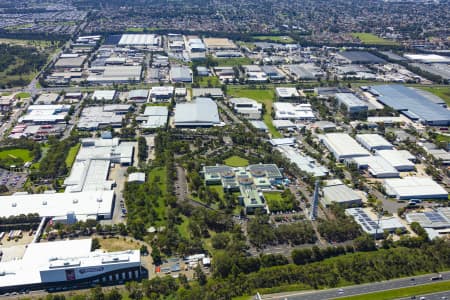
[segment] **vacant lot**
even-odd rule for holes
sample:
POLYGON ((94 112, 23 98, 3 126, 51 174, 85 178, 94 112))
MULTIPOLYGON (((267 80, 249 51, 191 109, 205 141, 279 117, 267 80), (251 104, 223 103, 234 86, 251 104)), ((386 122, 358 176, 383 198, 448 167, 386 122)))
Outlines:
POLYGON ((105 250, 108 252, 123 251, 133 249, 139 249, 140 245, 139 243, 133 241, 132 239, 128 238, 119 237, 117 238, 107 238, 105 239, 101 237, 99 237, 99 238, 101 249, 105 250))
POLYGON ((370 33, 365 33, 359 32, 350 34, 354 37, 359 39, 363 44, 380 45, 398 45, 398 43, 394 41, 381 38, 375 35, 370 33))
POLYGON ((77 154, 80 148, 81 144, 74 145, 76 146, 71 147, 65 160, 66 166, 70 168, 73 164, 75 160, 77 154))

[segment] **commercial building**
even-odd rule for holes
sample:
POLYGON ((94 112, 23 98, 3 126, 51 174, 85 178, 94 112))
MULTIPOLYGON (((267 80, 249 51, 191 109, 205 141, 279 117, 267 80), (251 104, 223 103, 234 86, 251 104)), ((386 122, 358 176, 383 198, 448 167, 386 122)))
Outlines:
POLYGON ((383 158, 379 156, 365 156, 361 157, 356 157, 351 160, 351 162, 355 163, 359 169, 367 169, 370 174, 374 177, 379 178, 388 178, 399 177, 400 175, 397 169, 393 167, 390 163, 383 158))
POLYGON ((230 105, 236 113, 248 119, 252 119, 256 120, 261 119, 262 109, 262 104, 252 99, 246 98, 233 98, 229 100, 230 105))
POLYGON ((74 240, 38 243, 32 243, 28 245, 23 256, 17 259, 8 261, 1 261, 0 266, 1 273, 0 280, 0 292, 16 292, 20 290, 65 289, 72 286, 89 287, 95 284, 112 284, 130 280, 140 280, 141 274, 140 250, 133 250, 105 253, 97 251, 91 252, 92 242, 91 238, 82 240, 74 240))
POLYGON ((278 101, 299 101, 300 99, 300 95, 297 90, 296 88, 290 87, 277 87, 275 90, 276 96, 278 101))
POLYGON ((450 235, 450 207, 440 207, 430 211, 411 213, 405 215, 407 222, 410 224, 414 222, 418 223, 424 228, 427 233, 429 238, 432 239, 439 237, 440 238, 448 238, 450 235))
POLYGON ((149 94, 149 90, 141 89, 137 90, 131 90, 128 94, 128 100, 133 102, 142 103, 147 102, 149 94))
POLYGON ((383 137, 381 135, 377 134, 357 134, 356 136, 356 140, 369 151, 382 150, 388 150, 393 149, 393 145, 383 137))
POLYGON ((384 186, 387 194, 392 197, 396 197, 398 200, 419 199, 447 199, 448 195, 447 191, 429 177, 405 177, 400 179, 386 179, 384 182, 384 186))
POLYGON ((110 126, 114 128, 122 127, 122 121, 126 113, 132 109, 131 105, 122 105, 118 104, 116 105, 109 105, 101 106, 87 107, 83 109, 79 120, 77 126, 78 129, 83 130, 96 130, 110 126))
POLYGON ((265 65, 261 67, 262 72, 264 72, 268 78, 272 81, 277 81, 284 80, 286 76, 274 66, 269 65, 265 65))
POLYGON ((352 217, 359 224, 363 231, 377 238, 382 238, 385 231, 391 233, 401 230, 402 232, 406 230, 405 226, 402 224, 401 220, 397 217, 381 217, 378 221, 378 218, 372 214, 368 214, 367 209, 357 208, 350 208, 345 210, 345 214, 352 217))
POLYGON ((236 44, 232 41, 226 38, 204 38, 203 40, 206 47, 209 51, 224 50, 232 50, 237 49, 237 48, 236 44))
POLYGON ((250 165, 247 167, 234 168, 222 165, 212 166, 205 166, 202 173, 205 179, 205 184, 210 185, 222 184, 224 191, 239 191, 240 193, 239 199, 240 205, 244 206, 246 214, 254 213, 256 209, 267 210, 267 205, 261 190, 268 190, 272 188, 272 185, 281 183, 283 177, 278 167, 272 164, 260 164, 256 165, 250 165))
POLYGON ((362 200, 360 195, 359 195, 353 190, 339 180, 335 179, 333 180, 329 180, 325 181, 322 191, 323 196, 322 196, 321 200, 324 206, 329 206, 333 204, 338 204, 347 207, 354 206, 358 206, 362 204, 362 200))
POLYGON ((155 86, 151 88, 150 93, 150 98, 152 102, 164 102, 169 101, 173 98, 174 92, 174 87, 172 86, 155 86))
POLYGON ((335 96, 337 100, 339 105, 344 105, 347 110, 348 114, 351 115, 366 114, 368 110, 368 104, 363 101, 351 93, 337 93, 335 96))
POLYGON ((115 99, 116 95, 116 91, 114 90, 95 90, 91 97, 94 100, 98 100, 111 101, 115 99))
POLYGON ((46 93, 39 95, 39 97, 35 100, 35 104, 43 104, 48 105, 56 103, 59 99, 59 95, 54 93, 46 93))
POLYGON ((202 97, 206 97, 214 99, 222 99, 224 98, 224 94, 221 88, 193 88, 192 91, 192 96, 193 98, 202 97))
POLYGON ((345 63, 356 64, 382 64, 386 62, 385 60, 373 54, 366 51, 345 51, 337 53, 338 59, 339 59, 345 63))
POLYGON ((379 150, 374 154, 381 157, 384 159, 397 170, 400 172, 414 171, 415 167, 414 161, 416 160, 416 157, 406 150, 397 150, 394 149, 390 150, 379 150))
POLYGON ((152 129, 164 127, 167 125, 168 118, 169 112, 167 107, 165 106, 147 106, 143 114, 142 119, 143 121, 140 127, 146 129, 152 129))
POLYGON ((128 182, 131 182, 144 183, 146 179, 146 174, 143 172, 135 172, 130 174, 129 173, 128 182))
POLYGON ((48 124, 61 123, 65 122, 66 115, 67 116, 70 109, 70 105, 30 105, 27 109, 27 113, 22 117, 18 119, 19 123, 44 124, 48 124))
POLYGON ((414 89, 400 85, 380 85, 378 86, 372 86, 370 90, 372 94, 374 94, 380 102, 400 112, 412 120, 417 121, 432 126, 446 126, 450 125, 450 111, 440 105, 433 102, 423 94, 418 92, 414 89))
POLYGON ((270 131, 269 130, 267 126, 263 121, 256 120, 252 120, 251 119, 250 124, 259 131, 266 132, 270 131))
POLYGON ((403 56, 412 61, 420 62, 425 63, 450 63, 450 58, 448 57, 435 54, 403 54, 405 55, 403 56))
POLYGON ((91 219, 110 219, 113 212, 114 192, 110 190, 104 190, 100 191, 88 191, 76 193, 50 193, 38 194, 18 193, 7 196, 0 196, 0 217, 7 218, 11 216, 15 216, 31 214, 37 214, 41 217, 50 217, 64 223, 72 223, 76 221, 91 219))
POLYGON ((87 79, 88 82, 94 84, 102 84, 125 83, 133 83, 141 81, 142 65, 125 66, 121 65, 108 65, 104 66, 93 67, 89 69, 90 75, 87 79))
POLYGON ((75 68, 82 68, 85 60, 86 60, 86 56, 78 56, 78 55, 74 57, 62 57, 57 60, 54 66, 56 70, 61 70, 75 68))
POLYGON ((324 177, 328 175, 329 171, 327 168, 317 163, 317 161, 311 157, 304 155, 300 154, 296 149, 288 145, 278 145, 276 148, 280 153, 292 163, 296 165, 300 170, 309 174, 315 177, 324 177))
POLYGON ((273 108, 275 115, 275 119, 282 120, 305 121, 311 121, 315 120, 315 116, 312 109, 311 105, 306 103, 300 104, 295 104, 284 102, 273 102, 273 108))
POLYGON ((217 104, 213 100, 209 98, 197 98, 193 101, 188 103, 180 103, 176 105, 175 112, 174 123, 175 127, 209 127, 220 124, 220 120, 219 115, 217 104))
POLYGON ((330 133, 320 136, 321 140, 325 145, 334 155, 337 160, 340 161, 347 159, 351 159, 357 157, 366 156, 370 156, 370 153, 356 142, 352 137, 345 133, 330 133))
POLYGON ((157 47, 161 45, 161 37, 153 34, 126 34, 122 35, 118 43, 119 46, 127 46, 148 47, 157 47))
POLYGON ((115 182, 108 179, 110 164, 115 163, 126 166, 132 165, 133 161, 134 143, 130 142, 120 142, 119 138, 105 139, 95 139, 87 138, 81 140, 81 146, 77 155, 69 176, 65 179, 64 184, 66 187, 65 193, 75 193, 89 191, 107 191, 111 190, 115 182))
POLYGON ((286 68, 290 76, 294 78, 296 80, 315 80, 324 76, 324 72, 318 67, 315 64, 311 63, 303 63, 305 64, 287 65, 286 68))
POLYGON ((172 67, 169 74, 171 82, 176 83, 192 83, 193 78, 191 69, 188 67, 182 66, 180 67, 172 67))

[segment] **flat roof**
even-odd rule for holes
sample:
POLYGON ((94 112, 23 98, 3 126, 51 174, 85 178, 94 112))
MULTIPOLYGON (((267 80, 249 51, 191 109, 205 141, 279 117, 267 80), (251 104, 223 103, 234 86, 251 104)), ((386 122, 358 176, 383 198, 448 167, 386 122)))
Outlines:
POLYGON ((345 106, 350 107, 368 107, 368 104, 363 101, 355 95, 352 93, 336 93, 335 96, 339 102, 344 104, 345 106))
POLYGON ((399 199, 411 199, 415 198, 426 199, 447 199, 448 193, 444 188, 434 181, 429 177, 403 177, 405 178, 393 179, 385 179, 384 184, 386 191, 389 195, 397 197, 399 199))
POLYGON ((421 93, 419 93, 414 89, 400 85, 380 85, 376 86, 372 86, 371 90, 376 92, 378 100, 384 104, 404 113, 405 114, 410 113, 416 116, 420 120, 432 125, 435 123, 441 125, 450 125, 450 111, 442 106, 431 101, 421 93))
POLYGON ((322 177, 326 176, 329 172, 327 168, 323 166, 318 164, 316 160, 309 156, 300 154, 300 153, 290 146, 284 145, 279 145, 276 149, 282 153, 282 155, 286 157, 290 162, 295 164, 301 170, 316 177, 322 177))
POLYGON ((146 116, 168 116, 168 108, 165 106, 146 106, 143 115, 146 116))
POLYGON ((0 197, 0 217, 17 216, 21 214, 29 214, 36 213, 43 217, 67 217, 67 214, 73 212, 80 221, 91 217, 95 218, 99 215, 110 216, 112 209, 112 204, 114 196, 114 191, 106 191, 91 191, 75 193, 32 194, 20 194, 0 197))
POLYGON ((410 60, 423 62, 426 63, 450 63, 450 57, 447 57, 435 54, 408 54, 408 53, 403 56, 410 60))
POLYGON ((328 205, 335 203, 343 204, 350 203, 357 203, 361 202, 361 197, 355 191, 344 184, 334 184, 329 186, 325 186, 322 188, 323 194, 323 201, 328 205))
POLYGON ((344 52, 339 52, 338 55, 348 60, 352 63, 375 64, 383 63, 387 62, 383 59, 369 52, 365 51, 342 51, 344 52))
POLYGON ((341 159, 350 158, 361 156, 368 156, 371 154, 359 144, 349 135, 345 133, 329 133, 321 136, 324 143, 330 151, 334 154, 337 159, 341 159))
POLYGON ((363 146, 369 150, 376 149, 392 149, 393 145, 382 136, 378 134, 357 134, 356 136, 356 140, 362 144, 363 146))
POLYGON ((276 93, 278 97, 285 98, 300 97, 300 95, 295 87, 277 87, 276 89, 276 93))
POLYGON ((399 173, 396 168, 393 167, 388 161, 383 158, 379 156, 365 156, 361 157, 356 157, 352 159, 359 167, 367 167, 370 174, 375 177, 382 178, 395 177, 399 177, 399 173))
POLYGON ((389 162, 392 166, 396 168, 397 170, 402 171, 406 169, 412 170, 413 169, 415 164, 410 160, 415 160, 415 156, 410 153, 409 151, 405 150, 397 150, 394 149, 390 150, 380 150, 376 151, 375 155, 382 157, 384 159, 389 162))
POLYGON ((216 103, 212 99, 208 98, 196 98, 194 101, 185 103, 180 103, 176 105, 175 112, 175 126, 197 126, 212 126, 220 123, 218 108, 216 103))
POLYGON ((118 43, 118 45, 144 46, 158 46, 160 43, 160 37, 156 35, 152 34, 123 34, 120 39, 118 43))
POLYGON ((116 94, 116 91, 114 90, 95 90, 92 96, 92 99, 99 100, 103 100, 101 99, 108 100, 113 100, 116 94))
POLYGON ((227 38, 204 38, 203 41, 207 48, 212 49, 235 49, 238 47, 234 44, 235 43, 227 38))

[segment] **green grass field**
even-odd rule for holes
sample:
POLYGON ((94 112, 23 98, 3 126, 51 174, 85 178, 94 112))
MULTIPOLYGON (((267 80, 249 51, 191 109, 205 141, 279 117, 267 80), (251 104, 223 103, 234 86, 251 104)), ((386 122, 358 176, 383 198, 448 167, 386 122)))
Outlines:
POLYGON ((73 164, 75 160, 77 154, 80 148, 81 144, 74 145, 76 146, 71 147, 65 160, 66 165, 68 168, 72 167, 73 164))
POLYGON ((16 98, 21 99, 30 98, 31 96, 31 94, 27 92, 20 92, 16 94, 16 98))
POLYGON ((221 87, 221 83, 218 77, 216 76, 207 76, 203 77, 198 77, 197 80, 198 80, 198 84, 202 87, 221 87))
POLYGON ((275 97, 275 93, 273 89, 252 89, 244 88, 236 86, 229 86, 227 92, 229 96, 238 97, 245 97, 256 100, 261 103, 264 103, 265 107, 265 113, 262 119, 269 129, 269 131, 274 138, 278 138, 282 136, 276 129, 273 125, 272 120, 272 104, 275 97))
POLYGON ((20 149, 16 148, 18 149, 0 150, 0 159, 16 158, 20 158, 21 159, 25 162, 31 161, 34 159, 33 158, 30 151, 26 149, 20 149))
POLYGON ((394 41, 381 38, 373 34, 369 33, 357 32, 358 33, 354 33, 350 34, 355 38, 358 38, 363 44, 380 45, 398 45, 398 43, 394 41))
POLYGON ((248 166, 249 162, 247 159, 237 156, 231 156, 224 161, 225 164, 231 167, 243 167, 248 166))
POLYGON ((267 35, 269 36, 253 36, 253 39, 256 40, 261 41, 265 41, 281 43, 291 43, 295 41, 290 37, 288 36, 273 36, 267 35))
POLYGON ((442 282, 424 285, 415 286, 404 288, 373 293, 361 295, 339 298, 335 298, 341 300, 390 300, 407 297, 413 296, 422 295, 450 290, 450 282, 446 281, 442 282))
POLYGON ((166 169, 162 167, 158 167, 151 170, 149 174, 149 181, 152 182, 157 178, 155 177, 159 177, 159 180, 158 185, 163 195, 158 197, 158 206, 154 208, 158 215, 158 219, 162 221, 155 222, 157 226, 165 226, 166 224, 166 208, 167 204, 165 203, 166 187, 166 169))
POLYGON ((234 67, 232 66, 247 65, 252 64, 252 60, 250 58, 246 57, 240 57, 238 58, 218 58, 214 59, 218 64, 220 66, 229 66, 234 67))
POLYGON ((421 89, 429 92, 441 98, 446 102, 449 107, 450 105, 450 86, 429 86, 431 87, 425 86, 415 86, 421 89))

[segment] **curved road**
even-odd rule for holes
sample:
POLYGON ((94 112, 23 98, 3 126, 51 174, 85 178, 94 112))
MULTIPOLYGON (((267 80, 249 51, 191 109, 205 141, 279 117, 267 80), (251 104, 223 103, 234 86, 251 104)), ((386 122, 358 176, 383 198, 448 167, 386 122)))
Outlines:
MULTIPOLYGON (((341 297, 371 293, 376 292, 413 286, 413 284, 418 285, 428 284, 433 281, 429 280, 437 274, 428 274, 417 276, 391 280, 366 284, 343 287, 341 292, 339 288, 315 291, 303 292, 297 292, 274 294, 266 295, 262 295, 262 299, 293 300, 316 300, 333 299, 341 297)), ((450 272, 441 272, 443 281, 450 281, 450 272)), ((433 298, 429 295, 426 299, 441 299, 439 298, 433 298)), ((441 293, 435 293, 441 297, 442 297, 441 293)), ((440 282, 440 280, 432 282, 440 282)))

